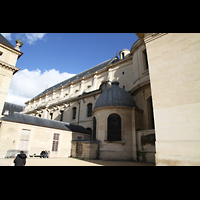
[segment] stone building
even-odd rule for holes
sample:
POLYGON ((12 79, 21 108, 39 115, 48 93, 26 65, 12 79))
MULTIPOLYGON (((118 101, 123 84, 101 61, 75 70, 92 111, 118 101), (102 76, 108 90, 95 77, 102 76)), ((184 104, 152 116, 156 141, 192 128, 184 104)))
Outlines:
POLYGON ((0 113, 2 113, 2 112, 8 91, 12 77, 19 69, 20 68, 15 67, 17 59, 21 58, 19 57, 24 53, 20 52, 20 47, 24 44, 20 42, 22 41, 20 40, 16 40, 16 47, 15 47, 0 34, 0 113))
POLYGON ((139 38, 146 47, 148 56, 149 70, 151 85, 154 112, 156 139, 156 165, 200 165, 200 95, 199 91, 200 87, 200 33, 136 33, 139 38))
POLYGON ((29 155, 39 155, 42 150, 50 151, 50 157, 67 157, 71 155, 71 140, 75 140, 80 138, 85 140, 91 138, 91 135, 89 131, 81 126, 71 124, 54 120, 45 119, 20 113, 15 112, 11 114, 4 117, 1 123, 0 134, 0 157, 3 158, 7 155, 8 156, 15 156, 15 153, 21 150, 25 151, 29 155))
MULTIPOLYGON (((136 33, 139 38, 133 45, 131 49, 123 49, 119 54, 112 58, 89 69, 73 77, 55 85, 45 90, 26 103, 26 107, 20 115, 26 116, 25 118, 31 117, 37 121, 44 121, 56 122, 62 124, 72 124, 76 129, 81 126, 87 134, 83 133, 75 134, 78 132, 71 130, 70 136, 54 151, 54 155, 61 156, 71 156, 86 159, 126 160, 154 162, 158 165, 200 165, 200 103, 199 86, 200 74, 199 61, 200 45, 200 34, 184 33, 180 34, 176 33, 136 33), (72 137, 74 133, 77 137, 72 137)), ((19 128, 18 132, 23 131, 24 122, 8 121, 15 114, 3 118, 2 125, 0 132, 0 143, 10 144, 14 140, 10 140, 6 130, 14 130, 17 122, 19 128)), ((49 149, 52 148, 53 137, 54 132, 52 127, 48 127, 48 132, 44 133, 44 139, 49 149)), ((11 75, 7 73, 4 78, 8 75, 9 81, 16 69, 7 65, 6 69, 12 70, 11 75)), ((18 50, 13 50, 7 47, 5 43, 0 46, 8 48, 11 52, 20 54, 18 50)), ((36 141, 40 140, 39 135, 30 133, 30 138, 33 134, 36 141)), ((37 147, 28 146, 28 151, 37 147)), ((3 151, 8 150, 8 146, 4 146, 3 151)), ((34 125, 28 124, 30 130, 34 125)), ((18 134, 18 142, 20 142, 20 134, 18 134)), ((1 67, 2 73, 6 70, 1 67)), ((14 147, 19 148, 19 143, 14 147)), ((41 140, 38 144, 42 144, 41 140)))
POLYGON ((94 108, 95 103, 101 93, 111 87, 111 83, 114 81, 118 81, 121 88, 130 93, 138 106, 138 107, 144 111, 143 125, 142 129, 150 129, 154 128, 152 120, 151 94, 147 60, 146 55, 145 47, 139 39, 132 47, 130 51, 126 49, 120 52, 120 59, 116 56, 71 78, 55 85, 47 89, 29 101, 24 104, 27 104, 23 113, 34 116, 38 116, 43 118, 52 119, 60 121, 64 121, 75 124, 80 125, 92 130, 93 128, 93 118, 92 111, 94 108))
MULTIPOLYGON (((137 137, 155 134, 154 128, 153 111, 150 84, 149 77, 147 56, 145 47, 142 42, 139 40, 135 42, 130 50, 124 48, 119 54, 120 58, 116 55, 112 58, 77 75, 53 86, 47 89, 26 103, 26 107, 23 113, 33 116, 67 122, 77 125, 81 125, 87 129, 92 133, 92 139, 100 141, 99 148, 98 158, 106 160, 132 160, 155 162, 155 144, 151 142, 146 141, 145 145, 141 148, 139 142, 137 145, 137 137), (121 124, 119 125, 120 137, 117 139, 108 137, 107 119, 110 116, 112 122, 112 117, 116 118, 115 114, 119 116, 121 124), (112 98, 114 102, 110 103, 104 100, 112 98)), ((116 131, 111 128, 110 131, 116 131)), ((74 143, 78 145, 78 142, 74 143)), ((75 147, 73 149, 79 149, 75 147)))

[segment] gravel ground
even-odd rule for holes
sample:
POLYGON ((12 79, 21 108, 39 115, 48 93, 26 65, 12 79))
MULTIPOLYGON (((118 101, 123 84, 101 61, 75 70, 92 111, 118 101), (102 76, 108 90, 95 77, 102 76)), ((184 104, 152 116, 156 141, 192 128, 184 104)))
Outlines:
MULTIPOLYGON (((41 158, 43 159, 37 158, 27 158, 26 166, 154 166, 156 165, 152 163, 134 162, 130 162, 112 161, 92 160, 81 160, 73 158, 51 158, 47 159, 41 158)), ((11 166, 13 163, 13 158, 6 159, 2 158, 0 158, 0 166, 11 166)))

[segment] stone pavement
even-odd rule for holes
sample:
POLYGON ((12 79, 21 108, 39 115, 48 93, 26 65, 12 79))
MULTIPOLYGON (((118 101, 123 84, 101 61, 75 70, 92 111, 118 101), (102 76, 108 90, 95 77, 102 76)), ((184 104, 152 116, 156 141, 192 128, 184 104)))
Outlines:
MULTIPOLYGON (((43 159, 37 158, 27 158, 27 161, 26 166, 154 166, 156 165, 152 163, 134 162, 130 162, 112 161, 92 160, 83 160, 72 158, 51 158, 47 159, 41 158, 43 159)), ((12 158, 8 159, 0 158, 0 166, 11 166, 11 163, 12 165, 14 159, 12 158)))

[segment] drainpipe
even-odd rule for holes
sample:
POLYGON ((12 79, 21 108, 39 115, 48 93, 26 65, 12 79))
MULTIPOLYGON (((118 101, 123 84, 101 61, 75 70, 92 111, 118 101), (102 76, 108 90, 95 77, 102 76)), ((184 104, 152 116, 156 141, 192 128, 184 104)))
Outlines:
POLYGON ((77 100, 77 101, 79 105, 78 120, 78 124, 79 126, 80 113, 80 106, 81 100, 77 100))

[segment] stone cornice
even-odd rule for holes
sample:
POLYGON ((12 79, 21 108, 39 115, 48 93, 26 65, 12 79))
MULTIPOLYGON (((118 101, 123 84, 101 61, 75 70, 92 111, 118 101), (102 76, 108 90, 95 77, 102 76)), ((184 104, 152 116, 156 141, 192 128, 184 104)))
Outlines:
POLYGON ((169 33, 136 33, 136 34, 140 40, 142 42, 143 42, 144 45, 154 40, 167 34, 169 33))
POLYGON ((16 49, 10 47, 4 44, 0 43, 0 46, 18 55, 18 59, 22 54, 23 56, 23 53, 16 49))
POLYGON ((149 35, 145 37, 144 36, 144 40, 145 44, 146 44, 154 40, 167 34, 169 33, 153 33, 149 35))
POLYGON ((13 75, 20 69, 12 65, 6 63, 2 61, 0 61, 0 67, 7 69, 13 72, 13 75))

